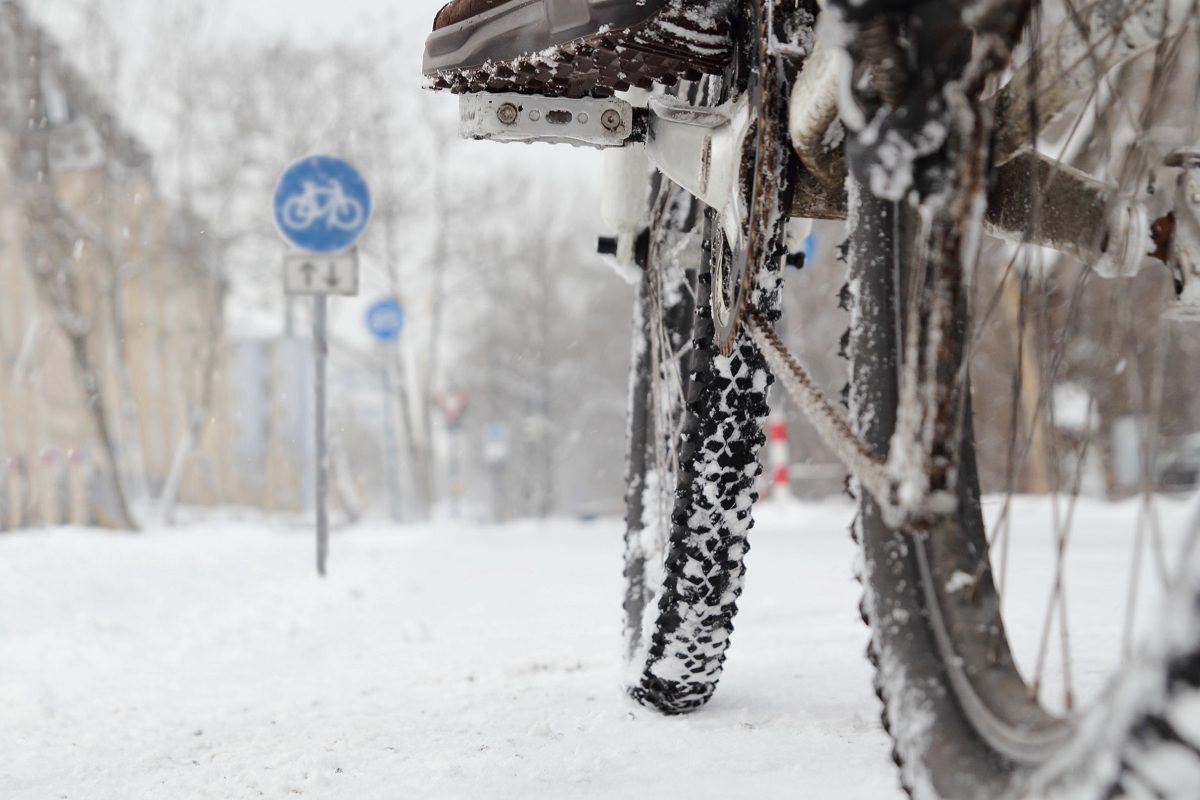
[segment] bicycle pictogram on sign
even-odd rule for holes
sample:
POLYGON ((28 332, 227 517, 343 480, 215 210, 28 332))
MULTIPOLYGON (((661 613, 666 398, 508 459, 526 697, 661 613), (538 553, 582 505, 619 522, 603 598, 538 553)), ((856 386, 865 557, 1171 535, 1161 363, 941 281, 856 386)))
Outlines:
POLYGON ((383 342, 392 342, 399 338, 401 332, 404 328, 406 315, 403 307, 396 298, 384 298, 371 306, 368 310, 366 317, 367 328, 377 340, 383 342))
POLYGON ((307 230, 319 222, 330 228, 349 231, 359 228, 364 218, 364 210, 361 203, 346 196, 344 188, 339 181, 331 179, 325 186, 318 186, 315 182, 304 181, 304 191, 299 195, 294 195, 286 201, 283 211, 284 224, 291 229, 299 231, 307 230))
POLYGON ((366 182, 353 166, 341 159, 328 156, 309 156, 294 163, 282 176, 275 193, 274 212, 276 224, 284 238, 295 247, 309 252, 332 253, 347 249, 359 238, 370 218, 371 198, 366 182))

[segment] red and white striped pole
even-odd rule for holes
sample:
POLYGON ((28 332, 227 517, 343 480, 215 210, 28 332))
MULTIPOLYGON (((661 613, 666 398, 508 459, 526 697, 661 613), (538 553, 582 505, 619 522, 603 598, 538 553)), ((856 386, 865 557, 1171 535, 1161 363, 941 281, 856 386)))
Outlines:
POLYGON ((767 459, 770 476, 770 484, 767 490, 767 496, 773 500, 783 500, 791 498, 790 481, 790 452, 786 422, 783 416, 776 414, 769 418, 768 433, 767 459))

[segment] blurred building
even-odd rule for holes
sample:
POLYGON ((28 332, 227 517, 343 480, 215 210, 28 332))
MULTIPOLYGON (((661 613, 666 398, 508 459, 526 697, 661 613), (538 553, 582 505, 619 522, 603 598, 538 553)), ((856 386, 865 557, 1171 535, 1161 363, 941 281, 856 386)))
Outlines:
POLYGON ((170 208, 156 188, 151 160, 137 139, 128 133, 46 34, 15 3, 0 1, 0 468, 0 527, 69 521, 122 526, 124 506, 160 496, 174 471, 180 503, 220 503, 237 495, 232 469, 232 426, 222 379, 227 358, 222 319, 223 284, 200 220, 170 208))

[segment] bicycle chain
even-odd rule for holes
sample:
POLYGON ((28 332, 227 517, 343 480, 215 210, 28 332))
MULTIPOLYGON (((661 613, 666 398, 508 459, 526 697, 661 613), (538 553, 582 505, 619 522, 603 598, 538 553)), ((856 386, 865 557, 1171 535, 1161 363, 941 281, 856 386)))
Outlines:
POLYGON ((893 482, 887 472, 887 463, 873 452, 854 431, 850 424, 821 391, 805 368, 788 349, 769 321, 755 309, 747 309, 747 330, 749 337, 763 356, 771 370, 824 442, 842 462, 882 504, 886 504, 895 493, 893 482))

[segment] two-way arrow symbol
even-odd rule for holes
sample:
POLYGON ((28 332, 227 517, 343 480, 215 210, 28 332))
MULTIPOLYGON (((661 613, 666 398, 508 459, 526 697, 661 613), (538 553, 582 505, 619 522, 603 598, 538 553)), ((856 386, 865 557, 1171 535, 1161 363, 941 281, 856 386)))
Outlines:
MULTIPOLYGON (((285 290, 292 295, 357 295, 358 279, 358 266, 355 252, 345 254, 324 255, 317 253, 295 253, 287 255, 284 266, 285 290)), ((5 0, 0 0, 1 6, 5 0)))

